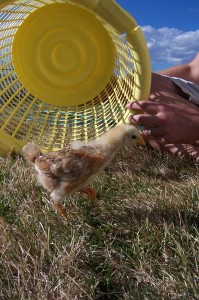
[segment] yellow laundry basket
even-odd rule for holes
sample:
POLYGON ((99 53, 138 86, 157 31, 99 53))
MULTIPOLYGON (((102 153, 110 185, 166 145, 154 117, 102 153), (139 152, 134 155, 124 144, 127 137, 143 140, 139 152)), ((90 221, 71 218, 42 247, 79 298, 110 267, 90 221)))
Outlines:
POLYGON ((86 140, 95 139, 110 128, 128 120, 129 112, 126 108, 127 101, 132 100, 146 99, 149 93, 151 72, 149 55, 144 36, 141 29, 133 18, 113 0, 76 0, 72 1, 64 0, 30 0, 10 1, 0 0, 0 155, 14 151, 18 152, 28 140, 34 141, 41 145, 44 151, 56 150, 63 147, 73 140, 86 140))

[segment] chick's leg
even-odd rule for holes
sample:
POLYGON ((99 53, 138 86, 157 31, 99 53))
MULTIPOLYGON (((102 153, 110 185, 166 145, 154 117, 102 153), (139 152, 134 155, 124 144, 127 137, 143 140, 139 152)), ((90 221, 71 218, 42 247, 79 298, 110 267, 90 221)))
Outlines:
POLYGON ((96 191, 93 189, 89 187, 84 187, 86 188, 83 188, 79 190, 80 194, 86 194, 88 199, 88 201, 92 202, 96 200, 96 191))
POLYGON ((51 196, 51 197, 53 200, 54 205, 57 211, 63 218, 67 218, 67 214, 66 210, 62 207, 61 200, 64 197, 59 196, 55 191, 53 191, 50 196, 51 196))
POLYGON ((54 201, 54 205, 57 211, 63 218, 67 218, 67 215, 66 210, 62 207, 61 203, 55 203, 54 201))

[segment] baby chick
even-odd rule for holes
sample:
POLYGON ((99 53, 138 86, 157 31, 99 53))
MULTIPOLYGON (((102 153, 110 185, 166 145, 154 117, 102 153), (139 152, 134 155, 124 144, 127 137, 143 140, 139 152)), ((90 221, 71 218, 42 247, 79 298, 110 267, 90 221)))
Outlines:
POLYGON ((118 150, 125 146, 136 145, 134 144, 145 145, 144 141, 138 129, 132 125, 123 124, 112 128, 96 140, 87 142, 74 141, 68 146, 58 151, 42 154, 39 147, 33 142, 29 142, 23 147, 22 152, 23 155, 26 160, 33 163, 38 174, 38 180, 45 189, 49 191, 55 207, 60 214, 64 217, 67 217, 66 211, 62 207, 61 202, 65 195, 79 191, 86 194, 89 200, 93 200, 96 199, 96 191, 87 186, 94 177, 97 174, 109 164, 118 150))

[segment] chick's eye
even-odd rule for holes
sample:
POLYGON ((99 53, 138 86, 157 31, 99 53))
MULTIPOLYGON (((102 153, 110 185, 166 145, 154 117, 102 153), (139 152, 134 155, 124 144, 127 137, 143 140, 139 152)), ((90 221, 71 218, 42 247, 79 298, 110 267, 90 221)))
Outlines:
POLYGON ((131 137, 132 139, 136 139, 136 135, 132 135, 131 137))

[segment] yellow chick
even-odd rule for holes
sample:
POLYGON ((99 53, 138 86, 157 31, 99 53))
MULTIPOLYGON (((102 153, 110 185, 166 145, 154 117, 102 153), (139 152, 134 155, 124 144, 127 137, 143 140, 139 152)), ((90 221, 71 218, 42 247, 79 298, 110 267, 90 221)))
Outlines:
POLYGON ((90 201, 96 199, 96 191, 87 186, 99 171, 103 170, 111 161, 118 150, 125 146, 136 145, 134 144, 145 145, 144 141, 138 129, 132 125, 123 124, 112 128, 96 140, 87 142, 74 141, 68 146, 58 151, 42 154, 39 147, 33 142, 29 142, 23 147, 22 152, 23 155, 26 160, 33 163, 37 172, 38 180, 45 189, 49 191, 55 207, 58 212, 64 217, 67 217, 66 211, 63 208, 61 202, 66 195, 79 191, 81 193, 85 193, 90 201))

